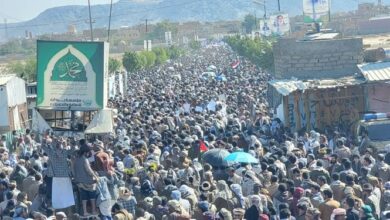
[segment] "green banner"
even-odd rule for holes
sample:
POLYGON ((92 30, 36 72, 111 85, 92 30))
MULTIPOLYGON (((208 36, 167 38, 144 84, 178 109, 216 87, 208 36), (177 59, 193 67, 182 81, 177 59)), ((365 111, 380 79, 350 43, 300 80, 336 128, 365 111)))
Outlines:
POLYGON ((37 41, 37 107, 42 109, 65 110, 73 110, 77 111, 102 109, 106 106, 107 98, 107 85, 106 81, 108 69, 107 70, 108 56, 108 44, 104 42, 83 42, 61 41, 37 41))

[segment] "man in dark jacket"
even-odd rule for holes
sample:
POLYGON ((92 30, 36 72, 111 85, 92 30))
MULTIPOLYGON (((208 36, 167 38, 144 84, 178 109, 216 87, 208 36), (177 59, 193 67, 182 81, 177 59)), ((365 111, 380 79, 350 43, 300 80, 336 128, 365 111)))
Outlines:
POLYGON ((358 220, 359 218, 359 211, 358 211, 354 208, 355 204, 355 199, 351 196, 350 196, 346 198, 345 202, 346 208, 347 206, 346 215, 346 220, 358 220))

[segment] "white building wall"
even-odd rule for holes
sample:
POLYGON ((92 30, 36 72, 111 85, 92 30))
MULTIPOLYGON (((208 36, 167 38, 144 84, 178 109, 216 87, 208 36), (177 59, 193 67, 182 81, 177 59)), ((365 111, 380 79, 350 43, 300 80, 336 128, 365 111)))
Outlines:
POLYGON ((0 127, 7 126, 9 125, 9 121, 8 106, 8 99, 7 90, 5 86, 0 86, 0 127))
POLYGON ((14 77, 8 81, 6 85, 6 88, 8 96, 8 106, 11 107, 22 104, 27 103, 26 92, 26 85, 24 80, 20 78, 16 77, 14 77))

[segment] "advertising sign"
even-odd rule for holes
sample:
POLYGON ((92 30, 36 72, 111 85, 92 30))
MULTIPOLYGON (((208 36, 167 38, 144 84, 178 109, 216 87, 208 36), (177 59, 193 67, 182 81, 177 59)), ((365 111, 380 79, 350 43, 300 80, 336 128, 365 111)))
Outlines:
MULTIPOLYGON (((270 28, 270 23, 269 19, 264 19, 266 20, 260 20, 259 26, 260 24, 260 29, 259 31, 261 35, 266 36, 270 36, 272 33, 271 26, 270 28)), ((257 34, 255 31, 255 36, 257 36, 257 34)))
POLYGON ((290 31, 290 23, 288 14, 275 14, 266 19, 261 19, 259 22, 259 28, 261 29, 252 32, 252 39, 255 39, 256 37, 265 36, 272 36, 270 35, 277 36, 282 36, 287 35, 290 31))
POLYGON ((107 90, 108 56, 108 44, 104 42, 81 42, 59 41, 37 41, 37 107, 41 109, 66 110, 73 110, 77 111, 94 110, 103 109, 106 105, 108 88, 107 90))
POLYGON ((278 14, 270 16, 270 22, 271 30, 273 34, 278 36, 282 36, 289 33, 290 31, 290 24, 288 14, 278 14))
POLYGON ((306 23, 323 22, 328 20, 329 18, 330 4, 330 0, 303 0, 303 4, 304 22, 306 23))

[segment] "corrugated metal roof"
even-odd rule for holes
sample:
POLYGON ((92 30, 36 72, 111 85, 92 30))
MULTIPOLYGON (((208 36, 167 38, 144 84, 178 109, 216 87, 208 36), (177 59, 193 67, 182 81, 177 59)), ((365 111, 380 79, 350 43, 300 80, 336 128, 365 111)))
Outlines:
POLYGON ((12 78, 16 76, 14 75, 0 75, 0 85, 4 85, 8 83, 7 82, 12 78))
POLYGON ((302 81, 296 80, 273 80, 268 83, 275 88, 278 92, 284 96, 286 96, 293 92, 297 90, 303 90, 307 89, 307 85, 302 81))
POLYGON ((320 89, 333 88, 351 86, 355 85, 359 85, 365 82, 365 80, 361 78, 357 78, 353 76, 348 76, 350 77, 344 77, 336 79, 332 79, 310 80, 306 81, 296 80, 273 80, 268 83, 277 90, 281 95, 286 96, 295 91, 300 90, 305 91, 303 90, 312 89, 320 89))
POLYGON ((369 63, 358 65, 358 67, 360 71, 366 80, 370 82, 377 81, 386 81, 390 80, 390 62, 380 62, 378 63, 369 63))

